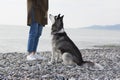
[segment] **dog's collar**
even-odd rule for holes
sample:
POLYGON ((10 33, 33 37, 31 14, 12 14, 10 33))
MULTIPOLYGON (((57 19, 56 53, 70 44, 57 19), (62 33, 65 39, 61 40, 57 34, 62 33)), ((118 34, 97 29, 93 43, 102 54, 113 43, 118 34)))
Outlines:
POLYGON ((61 30, 56 33, 64 33, 65 32, 63 28, 61 30))
POLYGON ((61 34, 65 33, 64 29, 63 28, 57 32, 52 32, 51 34, 55 35, 56 34, 61 34))

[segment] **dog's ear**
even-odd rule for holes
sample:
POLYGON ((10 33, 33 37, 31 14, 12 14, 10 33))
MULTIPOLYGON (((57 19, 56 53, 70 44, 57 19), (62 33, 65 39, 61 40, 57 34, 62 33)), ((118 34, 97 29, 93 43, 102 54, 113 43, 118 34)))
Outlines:
POLYGON ((62 21, 63 20, 64 14, 63 16, 61 16, 62 21))
POLYGON ((58 18, 60 18, 60 14, 58 14, 58 18))

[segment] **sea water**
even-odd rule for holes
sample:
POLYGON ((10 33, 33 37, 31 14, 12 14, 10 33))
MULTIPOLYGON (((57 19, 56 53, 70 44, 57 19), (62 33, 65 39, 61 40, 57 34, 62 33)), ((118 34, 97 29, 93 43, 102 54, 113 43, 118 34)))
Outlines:
MULTIPOLYGON (((68 35, 76 45, 79 49, 93 48, 93 46, 100 45, 120 45, 120 31, 114 30, 96 30, 88 29, 72 28, 68 28, 70 29, 65 29, 65 30, 68 35)), ((28 26, 12 26, 6 25, 8 26, 2 25, 0 27, 0 52, 26 52, 27 50, 27 42, 28 38, 29 28, 28 26)), ((52 39, 51 31, 50 27, 45 27, 43 28, 42 37, 41 35, 40 40, 38 46, 38 51, 50 51, 52 50, 51 43, 51 37, 52 39)))

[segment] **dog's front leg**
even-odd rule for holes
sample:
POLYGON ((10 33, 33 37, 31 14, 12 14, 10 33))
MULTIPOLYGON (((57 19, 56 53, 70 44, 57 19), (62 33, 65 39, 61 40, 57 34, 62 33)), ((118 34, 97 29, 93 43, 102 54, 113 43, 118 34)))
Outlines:
POLYGON ((55 51, 54 48, 51 56, 51 62, 50 60, 49 64, 53 64, 55 61, 55 51))
POLYGON ((58 63, 60 59, 61 52, 62 51, 58 50, 56 52, 56 62, 58 63))

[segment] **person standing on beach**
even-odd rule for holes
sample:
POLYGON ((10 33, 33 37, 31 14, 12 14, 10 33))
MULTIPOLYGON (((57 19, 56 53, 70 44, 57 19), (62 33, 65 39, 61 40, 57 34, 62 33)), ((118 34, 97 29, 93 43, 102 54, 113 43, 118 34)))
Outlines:
POLYGON ((39 40, 40 37, 44 26, 47 25, 47 19, 48 13, 47 15, 48 11, 48 0, 27 0, 27 25, 30 26, 29 35, 28 41, 27 52, 28 50, 27 60, 33 60, 42 59, 42 58, 39 54, 39 57, 36 53, 37 48, 39 40))

